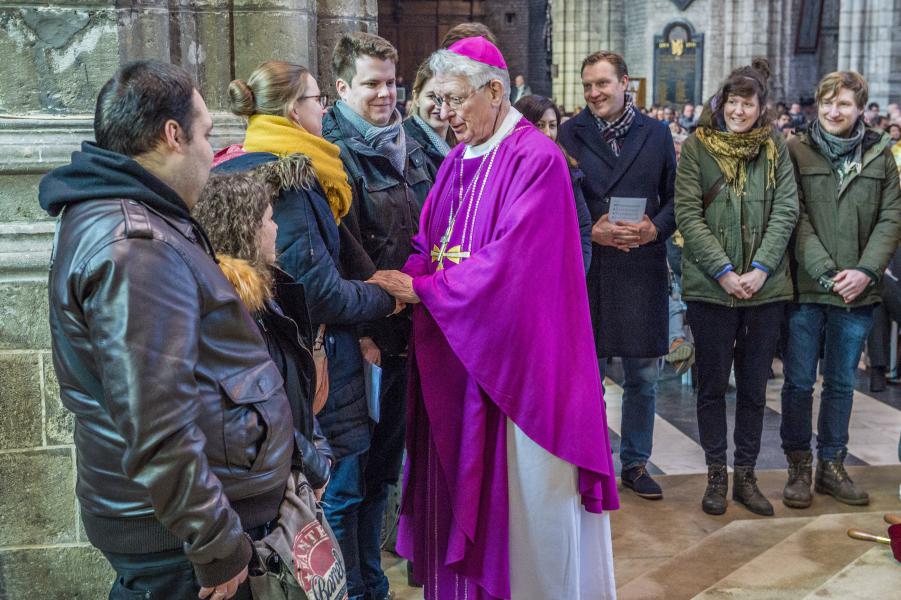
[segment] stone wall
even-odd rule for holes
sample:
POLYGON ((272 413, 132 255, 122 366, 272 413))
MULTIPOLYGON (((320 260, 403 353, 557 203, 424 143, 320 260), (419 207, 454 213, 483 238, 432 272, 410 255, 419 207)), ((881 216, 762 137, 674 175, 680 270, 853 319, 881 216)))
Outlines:
POLYGON ((236 76, 245 77, 261 61, 274 57, 305 63, 316 73, 321 67, 320 49, 327 52, 338 31, 375 28, 376 0, 180 0, 104 1, 38 0, 0 4, 0 54, 4 62, 0 88, 0 299, 0 504, 0 598, 13 600, 34 598, 95 600, 106 597, 113 576, 104 558, 85 540, 75 496, 75 452, 72 444, 73 418, 61 405, 50 352, 46 281, 54 223, 37 205, 37 185, 47 170, 66 163, 83 140, 92 138, 92 115, 97 92, 122 62, 138 58, 153 58, 179 64, 193 74, 214 116, 214 147, 243 139, 242 121, 225 113, 227 83, 236 76))
POLYGON ((870 85, 870 101, 878 102, 883 110, 889 102, 901 103, 901 0, 842 0, 839 19, 838 68, 856 70, 866 77, 870 85))

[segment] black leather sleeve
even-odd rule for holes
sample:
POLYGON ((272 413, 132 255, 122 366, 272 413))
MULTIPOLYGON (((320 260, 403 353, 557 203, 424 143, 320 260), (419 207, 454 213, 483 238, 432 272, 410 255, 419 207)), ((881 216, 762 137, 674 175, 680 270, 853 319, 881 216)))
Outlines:
POLYGON ((295 430, 295 441, 302 456, 303 466, 303 472, 314 489, 320 488, 327 483, 330 477, 331 466, 334 460, 333 454, 325 436, 321 432, 318 422, 314 417, 314 433, 313 442, 295 430))
POLYGON ((192 271, 176 249, 160 239, 126 239, 112 243, 91 260, 79 279, 79 293, 103 387, 105 407, 127 447, 122 463, 126 475, 146 487, 158 520, 184 543, 186 555, 194 563, 200 584, 208 586, 226 582, 248 564, 251 552, 250 543, 204 453, 206 438, 196 423, 201 409, 194 375, 200 341, 200 314, 202 302, 192 271))

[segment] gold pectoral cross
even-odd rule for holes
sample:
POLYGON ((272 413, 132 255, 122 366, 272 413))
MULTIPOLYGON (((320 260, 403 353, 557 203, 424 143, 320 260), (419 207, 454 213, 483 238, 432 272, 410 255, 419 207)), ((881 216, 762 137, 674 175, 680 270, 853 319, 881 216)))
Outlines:
POLYGON ((461 245, 459 245, 447 248, 447 242, 442 239, 442 247, 435 245, 431 252, 432 262, 438 262, 437 270, 444 270, 444 259, 446 258, 456 264, 458 264, 464 259, 470 257, 470 252, 464 252, 461 245))

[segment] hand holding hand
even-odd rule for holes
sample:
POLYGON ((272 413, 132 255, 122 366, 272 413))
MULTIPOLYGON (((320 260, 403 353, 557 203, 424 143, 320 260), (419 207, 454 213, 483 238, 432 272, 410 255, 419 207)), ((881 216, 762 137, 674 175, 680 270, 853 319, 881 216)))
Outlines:
POLYGON ((658 232, 656 227, 649 217, 645 214, 643 217, 642 221, 636 224, 617 223, 617 225, 622 225, 628 227, 638 235, 639 240, 638 245, 644 245, 657 239, 658 232))
POLYGON ((850 304, 859 297, 862 292, 869 286, 872 280, 868 275, 863 272, 856 269, 846 269, 838 273, 834 278, 835 286, 834 284, 833 291, 841 296, 846 304, 850 304))
POLYGON ((741 283, 741 278, 734 271, 730 271, 720 277, 718 281, 721 287, 729 294, 739 299, 749 299, 751 296, 743 287, 741 283))
POLYGON ((208 597, 212 600, 226 600, 233 597, 241 583, 248 577, 248 567, 245 566, 241 572, 231 579, 224 583, 214 587, 202 587, 197 596, 202 600, 208 597))
POLYGON ((419 303, 420 301, 413 288, 412 282, 412 278, 408 275, 399 271, 378 271, 368 282, 373 283, 377 285, 393 296, 402 303, 411 304, 419 303))
POLYGON ((607 214, 605 214, 592 226, 591 238, 593 242, 599 245, 613 247, 625 252, 638 245, 640 241, 640 236, 635 230, 626 224, 610 222, 607 214))
POLYGON ((740 276, 739 281, 740 285, 750 298, 760 290, 766 281, 768 276, 766 272, 758 268, 756 268, 751 271, 740 276))

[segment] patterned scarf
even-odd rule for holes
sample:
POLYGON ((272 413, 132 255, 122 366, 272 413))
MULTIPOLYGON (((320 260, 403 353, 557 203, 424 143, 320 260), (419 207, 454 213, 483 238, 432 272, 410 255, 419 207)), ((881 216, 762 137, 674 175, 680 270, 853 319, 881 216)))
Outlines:
POLYGON ((863 118, 859 118, 848 137, 841 137, 833 135, 823 129, 820 124, 819 119, 813 121, 809 129, 809 135, 825 157, 829 160, 839 176, 839 185, 853 172, 860 173, 862 166, 862 143, 866 128, 863 118))
POLYGON ((309 133, 291 121, 283 117, 258 114, 249 118, 243 149, 247 152, 268 152, 284 157, 294 154, 303 154, 310 159, 317 178, 325 193, 336 222, 346 215, 351 205, 352 193, 339 155, 340 151, 338 147, 324 139, 309 133))
POLYGON ((615 156, 619 157, 622 147, 624 139, 628 132, 635 118, 635 110, 634 99, 631 94, 625 93, 625 108, 623 113, 613 122, 608 122, 599 117, 595 116, 596 123, 600 131, 605 142, 609 145, 615 156))
POLYGON ((697 138, 711 154, 721 171, 726 183, 730 185, 736 196, 740 195, 744 189, 747 179, 747 164, 757 157, 761 149, 765 147, 768 166, 766 188, 775 188, 776 180, 777 149, 772 136, 773 129, 768 123, 760 127, 741 133, 721 130, 709 127, 699 127, 696 131, 697 138))
POLYGON ((402 118, 396 108, 390 122, 384 126, 375 126, 367 121, 342 101, 338 101, 335 106, 344 118, 348 120, 363 137, 366 144, 387 158, 398 173, 403 174, 406 161, 406 139, 402 127, 402 118))
POLYGON ((417 115, 413 115, 413 120, 425 133, 432 146, 443 156, 447 156, 451 149, 447 141, 439 136, 422 118, 417 115))

